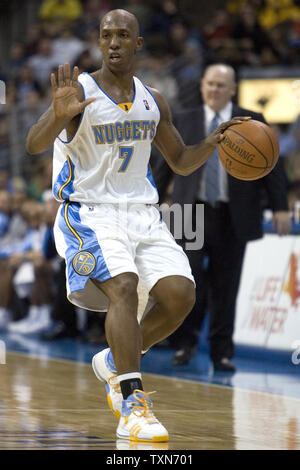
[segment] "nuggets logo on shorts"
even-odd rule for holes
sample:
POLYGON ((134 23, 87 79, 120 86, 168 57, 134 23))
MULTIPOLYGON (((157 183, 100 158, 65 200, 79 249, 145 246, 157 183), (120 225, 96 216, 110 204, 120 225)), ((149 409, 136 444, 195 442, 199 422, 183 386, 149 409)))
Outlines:
POLYGON ((77 273, 81 275, 87 275, 91 274, 94 269, 96 265, 96 261, 94 255, 89 252, 85 251, 83 251, 76 254, 73 259, 73 267, 76 272, 77 273))

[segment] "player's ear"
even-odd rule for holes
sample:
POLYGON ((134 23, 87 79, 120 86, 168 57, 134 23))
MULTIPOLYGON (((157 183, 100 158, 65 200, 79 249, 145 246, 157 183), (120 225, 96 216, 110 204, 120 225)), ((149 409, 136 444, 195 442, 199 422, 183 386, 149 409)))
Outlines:
POLYGON ((144 42, 144 38, 139 36, 137 39, 136 48, 137 52, 141 50, 143 46, 144 42))

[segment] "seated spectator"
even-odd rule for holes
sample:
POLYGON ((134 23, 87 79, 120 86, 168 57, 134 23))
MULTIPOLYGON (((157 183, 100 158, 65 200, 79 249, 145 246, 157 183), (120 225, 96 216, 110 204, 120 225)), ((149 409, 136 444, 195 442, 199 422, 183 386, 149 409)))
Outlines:
MULTIPOLYGON (((150 25, 150 23, 152 11, 151 7, 145 2, 141 0, 126 0, 124 7, 125 9, 135 15, 138 20, 140 26, 140 30, 141 36, 143 36, 147 30, 150 25)), ((165 3, 167 2, 162 2, 165 3)))
POLYGON ((27 58, 38 53, 38 44, 42 36, 42 29, 40 24, 38 23, 32 23, 28 28, 25 39, 25 54, 27 58))
POLYGON ((211 48, 215 48, 221 44, 224 39, 230 38, 232 30, 232 21, 229 15, 226 10, 218 9, 215 13, 210 22, 207 23, 203 28, 204 35, 207 45, 211 48))
POLYGON ((155 2, 155 3, 151 17, 150 25, 148 27, 147 33, 151 35, 159 34, 163 32, 164 34, 168 34, 172 24, 183 21, 183 16, 178 8, 175 0, 159 0, 155 2))
POLYGON ((27 65, 29 64, 24 64, 20 70, 16 78, 15 82, 17 93, 17 97, 20 104, 24 103, 26 104, 28 94, 33 91, 40 92, 40 87, 38 83, 33 74, 32 69, 27 65))
POLYGON ((0 249, 6 247, 16 244, 22 240, 26 233, 27 229, 27 224, 24 219, 21 213, 21 208, 24 203, 27 199, 27 194, 24 189, 20 188, 21 189, 15 189, 13 193, 10 193, 10 203, 9 222, 7 230, 4 234, 0 239, 0 249))
POLYGON ((27 199, 27 195, 26 191, 21 188, 19 189, 15 189, 13 193, 3 190, 0 191, 0 214, 3 209, 3 205, 6 204, 6 212, 8 220, 8 224, 6 229, 0 237, 0 249, 2 248, 9 247, 16 244, 22 240, 27 230, 27 225, 24 219, 21 214, 21 208, 23 204, 27 199))
MULTIPOLYGON (((96 28, 94 28, 90 30, 87 34, 85 38, 84 46, 85 50, 84 50, 83 54, 88 52, 92 62, 96 65, 94 69, 99 68, 102 60, 102 54, 99 48, 99 26, 96 28)), ((78 66, 78 62, 76 61, 76 62, 78 66)))
POLYGON ((80 37, 86 37, 89 31, 90 31, 96 28, 99 34, 99 25, 103 16, 110 10, 114 8, 110 0, 86 0, 83 4, 83 14, 80 22, 77 26, 77 31, 80 37))
POLYGON ((76 60, 76 65, 78 66, 79 70, 80 73, 84 72, 91 73, 95 71, 99 66, 101 62, 95 63, 91 55, 89 50, 85 50, 76 60))
MULTIPOLYGON (((21 112, 19 116, 18 115, 20 129, 19 136, 20 140, 22 139, 23 143, 23 147, 25 147, 25 143, 26 137, 30 128, 38 119, 48 107, 48 104, 44 98, 42 93, 38 89, 34 90, 28 90, 28 91, 23 102, 20 102, 19 108, 21 112)), ((45 159, 47 154, 43 154, 45 159)))
POLYGON ((295 0, 265 0, 259 12, 258 17, 260 23, 262 27, 269 30, 275 26, 282 23, 299 19, 300 15, 300 8, 299 3, 295 0))
POLYGON ((183 53, 184 45, 189 37, 189 30, 187 25, 183 22, 177 22, 171 24, 169 30, 168 45, 169 53, 175 57, 180 55, 183 53))
POLYGON ((16 191, 13 195, 9 195, 10 201, 9 205, 10 209, 10 213, 9 226, 5 233, 0 239, 0 252, 2 256, 0 254, 0 329, 6 328, 13 315, 12 315, 11 311, 13 307, 14 294, 13 287, 13 276, 15 271, 8 268, 9 261, 9 257, 12 252, 10 247, 18 247, 23 244, 23 240, 27 232, 28 226, 21 214, 21 207, 26 199, 26 194, 21 191, 16 191))
MULTIPOLYGON (((246 65, 254 63, 253 57, 250 58, 246 51, 242 50, 241 44, 237 47, 237 42, 231 38, 224 38, 222 42, 216 47, 212 49, 208 52, 208 58, 207 63, 225 63, 232 66, 235 69, 242 65, 246 65)), ((256 56, 255 58, 256 62, 257 60, 256 56)))
POLYGON ((65 64, 67 61, 73 67, 75 60, 78 56, 84 49, 84 45, 82 40, 75 36, 70 28, 64 28, 63 32, 56 38, 52 42, 52 52, 56 63, 61 64, 65 64))
POLYGON ((42 202, 43 192, 52 188, 52 156, 47 156, 42 158, 39 158, 35 161, 31 171, 31 177, 30 181, 28 185, 28 193, 31 198, 37 201, 42 202))
POLYGON ((28 66, 32 69, 34 76, 38 82, 40 86, 44 88, 49 86, 49 78, 53 68, 57 67, 59 64, 53 52, 52 43, 51 39, 46 37, 42 37, 39 41, 38 46, 38 53, 30 57, 27 62, 28 66))
MULTIPOLYGON (((2 266, 5 265, 7 276, 11 283, 10 291, 14 288, 17 295, 22 298, 28 298, 30 304, 26 318, 15 322, 11 322, 8 326, 8 331, 16 333, 29 334, 38 333, 50 327, 51 322, 50 313, 52 297, 51 283, 51 279, 54 273, 54 268, 44 252, 45 246, 45 239, 47 232, 47 228, 43 222, 43 218, 47 211, 44 206, 32 200, 28 200, 22 206, 21 211, 24 218, 28 225, 28 229, 22 241, 5 248, 0 248, 0 254, 2 266)), ((12 299, 7 298, 7 306, 12 299)), ((10 287, 6 283, 6 288, 10 287)), ((1 289, 2 285, 0 281, 1 289)))
POLYGON ((240 12, 236 23, 233 28, 232 37, 236 40, 238 46, 247 44, 247 48, 249 49, 248 54, 251 54, 256 57, 255 62, 253 59, 253 63, 260 63, 259 57, 263 50, 267 48, 271 50, 275 57, 278 57, 278 53, 273 45, 269 35, 265 32, 258 22, 254 8, 250 4, 246 4, 240 12))
POLYGON ((21 69, 24 64, 26 59, 25 56, 25 50, 24 45, 20 42, 13 42, 10 48, 8 61, 6 62, 5 71, 6 79, 9 80, 14 80, 18 75, 21 69))

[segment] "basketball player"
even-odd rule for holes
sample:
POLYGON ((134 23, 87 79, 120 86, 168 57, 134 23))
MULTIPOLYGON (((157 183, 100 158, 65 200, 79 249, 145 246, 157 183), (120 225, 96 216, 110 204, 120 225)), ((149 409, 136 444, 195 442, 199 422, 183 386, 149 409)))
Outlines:
POLYGON ((103 58, 103 66, 92 74, 84 73, 78 77, 78 68, 74 67, 72 77, 68 63, 58 68, 58 81, 52 73, 53 103, 29 132, 27 140, 27 151, 32 154, 40 153, 54 145, 53 192, 62 203, 54 226, 57 251, 66 259, 68 300, 81 307, 97 311, 106 311, 105 330, 109 348, 97 354, 93 359, 93 368, 97 377, 106 382, 107 398, 112 411, 120 418, 117 430, 117 437, 139 441, 168 441, 168 432, 151 411, 152 403, 147 392, 143 391, 140 369, 141 353, 168 336, 180 325, 193 306, 195 299, 195 284, 186 255, 176 243, 160 219, 159 213, 153 206, 159 199, 148 165, 152 141, 159 148, 172 170, 182 175, 188 174, 200 167, 209 157, 223 137, 224 130, 229 126, 242 121, 238 117, 222 124, 213 133, 197 145, 186 147, 173 125, 168 104, 158 91, 145 87, 133 74, 136 55, 143 43, 135 16, 124 10, 112 10, 101 20, 99 45, 103 58), (151 298, 140 324, 137 320, 138 295, 137 288, 139 280, 146 286, 151 298))

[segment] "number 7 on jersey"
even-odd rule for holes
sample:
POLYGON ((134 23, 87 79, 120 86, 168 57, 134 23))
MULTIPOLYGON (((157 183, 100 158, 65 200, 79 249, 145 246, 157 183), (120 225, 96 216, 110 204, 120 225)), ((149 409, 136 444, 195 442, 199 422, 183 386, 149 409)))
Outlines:
POLYGON ((126 171, 130 161, 132 157, 134 148, 132 147, 119 147, 119 158, 122 158, 123 160, 122 164, 119 169, 118 172, 124 172, 126 171))

